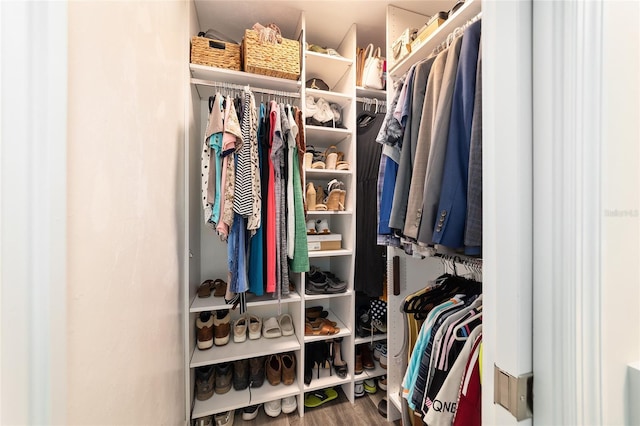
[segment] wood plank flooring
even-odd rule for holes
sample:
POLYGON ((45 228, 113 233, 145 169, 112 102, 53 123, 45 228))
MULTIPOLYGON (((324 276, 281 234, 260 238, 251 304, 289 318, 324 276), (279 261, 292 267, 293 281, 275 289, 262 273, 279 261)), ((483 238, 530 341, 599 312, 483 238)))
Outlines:
POLYGON ((400 425, 400 422, 392 423, 387 421, 378 413, 376 404, 372 399, 377 401, 382 398, 371 398, 367 396, 356 399, 355 405, 351 404, 341 389, 337 386, 338 399, 326 403, 319 407, 311 409, 306 409, 304 417, 300 418, 297 410, 293 413, 287 415, 283 414, 275 418, 267 417, 262 407, 257 418, 251 421, 242 421, 241 410, 237 411, 235 419, 234 426, 261 426, 265 425, 272 426, 336 426, 340 425, 361 426, 381 426, 400 425))

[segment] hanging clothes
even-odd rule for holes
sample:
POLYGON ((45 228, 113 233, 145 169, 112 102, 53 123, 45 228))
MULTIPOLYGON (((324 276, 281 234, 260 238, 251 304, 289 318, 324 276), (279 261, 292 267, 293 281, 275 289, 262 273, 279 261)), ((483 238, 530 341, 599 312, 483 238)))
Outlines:
POLYGON ((383 120, 384 115, 367 112, 362 110, 362 104, 358 104, 359 113, 357 120, 357 155, 356 160, 358 165, 356 173, 356 209, 358 216, 356 223, 355 280, 355 290, 364 292, 371 297, 380 297, 383 292, 383 278, 386 267, 384 260, 385 252, 384 248, 377 245, 377 211, 376 207, 377 199, 377 182, 382 146, 375 141, 383 120))
POLYGON ((461 46, 459 64, 458 63, 452 102, 451 119, 449 125, 448 137, 438 206, 436 210, 439 214, 438 222, 434 224, 432 242, 456 249, 464 247, 464 231, 467 209, 467 193, 469 162, 469 151, 473 114, 478 53, 480 40, 481 22, 477 21, 469 26, 463 33, 461 46))
POLYGON ((248 274, 249 286, 249 290, 257 296, 262 296, 264 293, 264 257, 265 253, 264 246, 264 230, 266 222, 264 218, 266 198, 264 195, 265 180, 262 178, 265 166, 265 162, 262 145, 262 140, 266 131, 266 126, 264 122, 265 114, 265 107, 261 103, 257 119, 256 152, 258 159, 258 180, 259 204, 260 224, 250 241, 248 274))
POLYGON ((293 152, 292 164, 293 172, 292 176, 293 190, 293 195, 294 231, 293 240, 289 239, 290 246, 293 246, 293 256, 290 263, 291 271, 300 273, 309 271, 308 249, 304 207, 302 192, 302 188, 300 152, 300 147, 304 142, 304 137, 298 125, 300 121, 296 118, 301 116, 301 111, 295 109, 289 117, 292 127, 292 133, 295 144, 290 150, 293 152))

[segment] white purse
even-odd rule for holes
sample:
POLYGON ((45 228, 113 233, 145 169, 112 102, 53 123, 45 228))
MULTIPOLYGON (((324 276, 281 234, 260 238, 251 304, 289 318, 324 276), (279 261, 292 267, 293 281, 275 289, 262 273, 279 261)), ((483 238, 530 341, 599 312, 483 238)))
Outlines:
POLYGON ((365 61, 362 81, 362 85, 367 88, 376 89, 383 89, 384 85, 383 78, 383 60, 381 57, 381 50, 379 46, 374 52, 373 44, 369 44, 366 49, 365 54, 365 61))

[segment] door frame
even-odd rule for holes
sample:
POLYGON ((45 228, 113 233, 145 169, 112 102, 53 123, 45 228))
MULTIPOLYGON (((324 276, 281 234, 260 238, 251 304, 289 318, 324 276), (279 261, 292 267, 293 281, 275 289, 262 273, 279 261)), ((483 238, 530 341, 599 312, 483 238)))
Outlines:
POLYGON ((533 311, 534 409, 536 424, 602 424, 601 300, 601 169, 603 104, 601 98, 603 45, 602 20, 603 0, 594 0, 587 2, 533 2, 533 98, 534 228, 533 311))
POLYGON ((0 90, 2 94, 0 108, 0 248, 2 252, 0 259, 0 374, 2 381, 0 392, 0 424, 66 424, 67 391, 66 310, 67 303, 66 280, 67 248, 66 242, 67 222, 66 170, 67 118, 67 43, 68 20, 66 1, 53 2, 0 2, 0 90))

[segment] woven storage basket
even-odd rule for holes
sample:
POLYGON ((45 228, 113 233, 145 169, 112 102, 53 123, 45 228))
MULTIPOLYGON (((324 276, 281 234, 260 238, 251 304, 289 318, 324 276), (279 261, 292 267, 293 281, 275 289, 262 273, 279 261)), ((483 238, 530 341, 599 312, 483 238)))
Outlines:
POLYGON ((191 40, 191 63, 234 70, 241 70, 241 65, 240 46, 237 44, 214 40, 207 38, 194 36, 191 40))
POLYGON ((293 80, 298 80, 300 73, 300 46, 298 40, 291 40, 283 38, 281 44, 260 43, 259 34, 256 30, 245 30, 243 45, 244 71, 252 73, 293 80))

